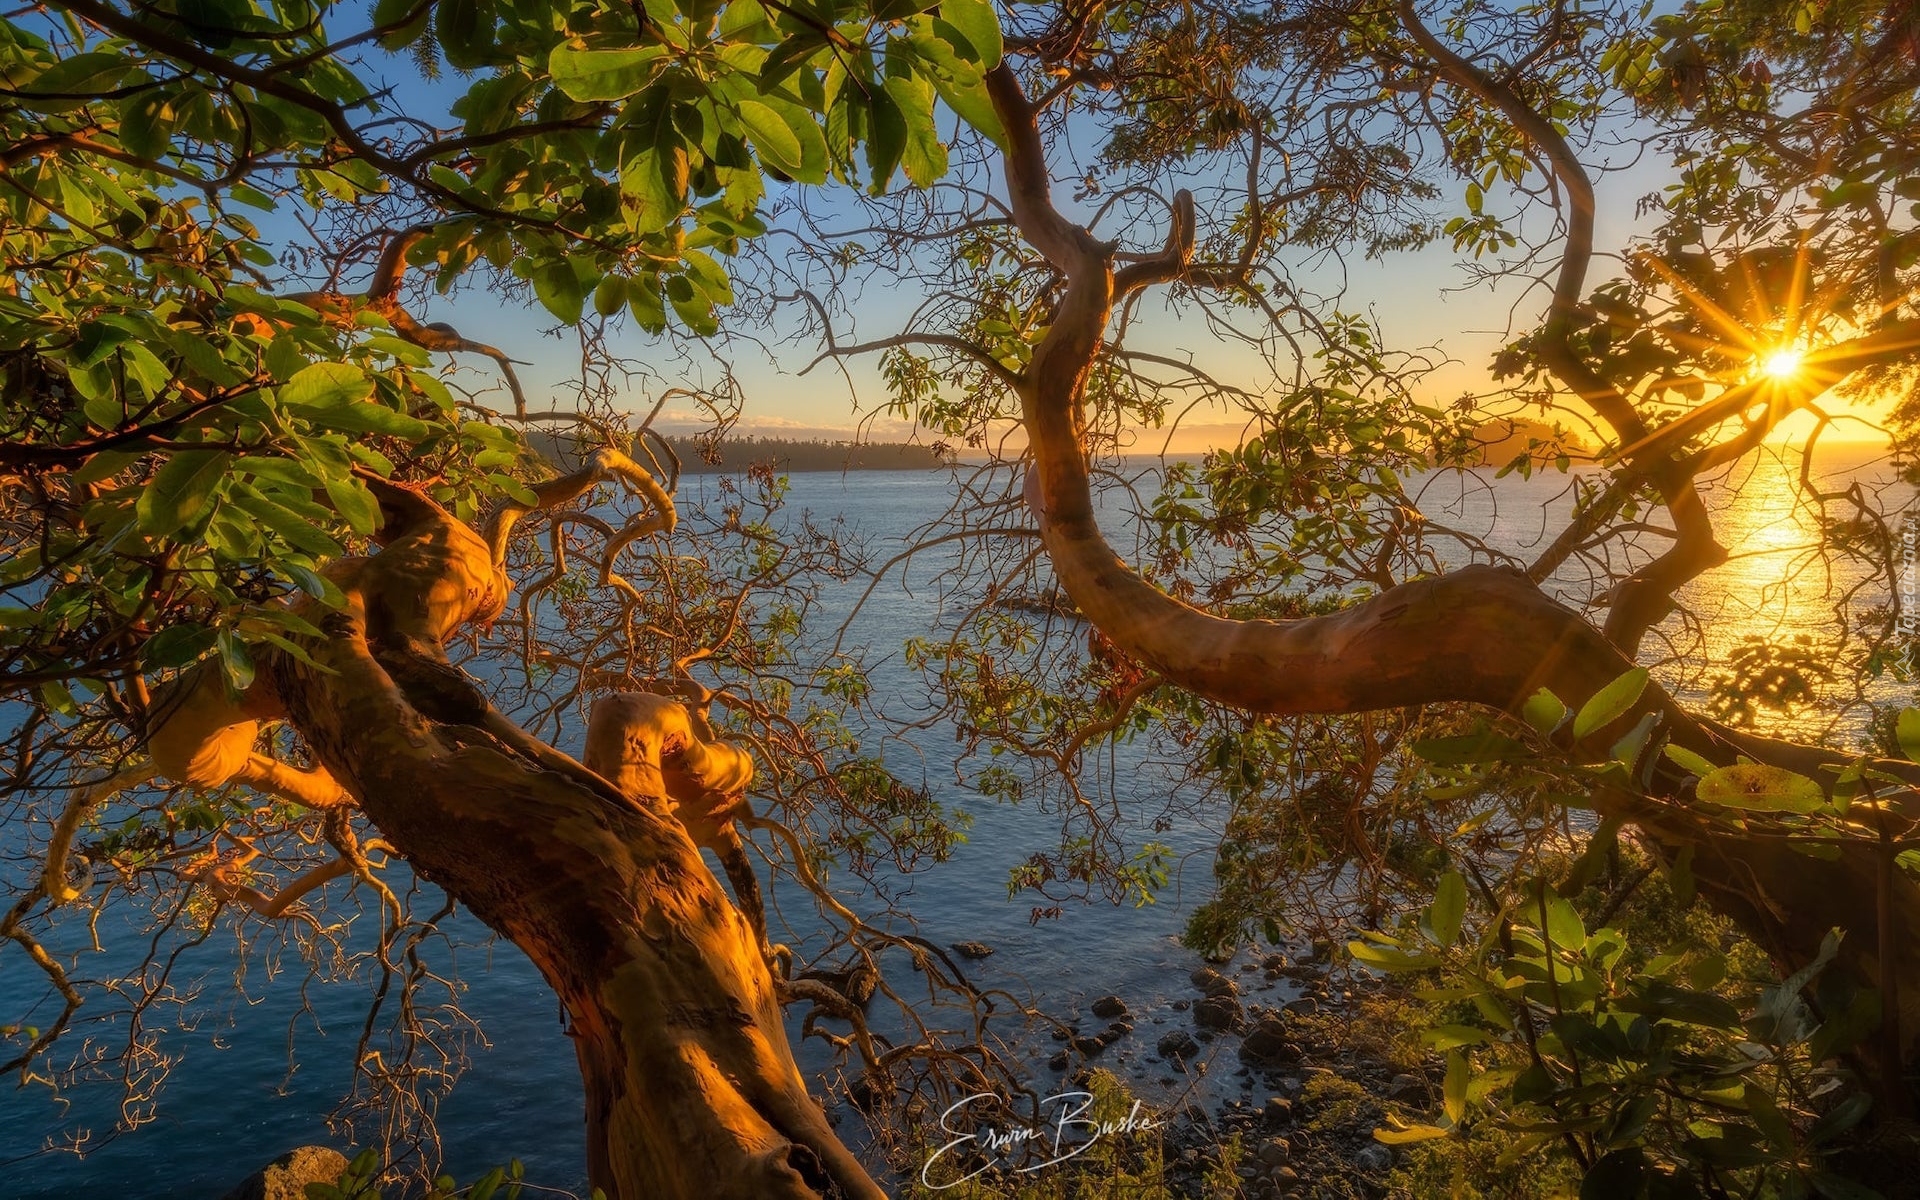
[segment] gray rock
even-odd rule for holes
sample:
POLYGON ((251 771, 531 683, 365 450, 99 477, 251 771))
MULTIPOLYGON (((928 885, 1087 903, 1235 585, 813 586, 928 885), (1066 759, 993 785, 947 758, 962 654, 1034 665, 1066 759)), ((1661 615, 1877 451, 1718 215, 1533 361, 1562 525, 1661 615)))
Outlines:
POLYGON ((1398 1100, 1423 1097, 1427 1091, 1427 1082, 1418 1076, 1410 1074, 1400 1074, 1393 1077, 1387 1088, 1388 1097, 1398 1100))
POLYGON ((951 944, 951 948, 965 958, 978 960, 986 958, 994 953, 993 948, 976 941, 964 941, 951 944))
POLYGON ((1067 1051, 1061 1050, 1049 1057, 1048 1066, 1055 1071, 1064 1071, 1069 1064, 1069 1055, 1067 1051))
POLYGON ((245 1180, 225 1195, 221 1200, 305 1200, 307 1183, 336 1183, 347 1170, 349 1160, 337 1150, 321 1146, 303 1146, 283 1154, 245 1180))
POLYGON ((1264 1109, 1264 1116, 1269 1123, 1276 1124, 1283 1124, 1291 1122, 1293 1114, 1293 1109, 1291 1101, 1284 1097, 1275 1096, 1268 1099, 1264 1109))
POLYGON ((1291 1154, 1290 1142, 1283 1138, 1275 1138, 1261 1145, 1255 1153, 1259 1161, 1271 1167, 1278 1167, 1289 1161, 1291 1154))
POLYGON ((1134 1028, 1131 1024, 1124 1021, 1117 1021, 1112 1024, 1097 1037, 1104 1044, 1111 1044, 1132 1033, 1134 1028))
POLYGON ((1355 1165, 1368 1172, 1383 1173, 1391 1169, 1393 1162, 1392 1150, 1383 1145, 1375 1143, 1362 1147, 1354 1156, 1355 1165))
POLYGON ((1090 1011, 1097 1017, 1108 1019, 1123 1018, 1129 1015, 1128 1007, 1118 996, 1108 995, 1095 1000, 1092 1004, 1090 1011))
POLYGON ((1233 981, 1212 968, 1202 968, 1192 973, 1190 977, 1193 984, 1209 997, 1218 996, 1232 996, 1238 994, 1238 987, 1233 981))
POLYGON ((1194 1021, 1199 1028, 1219 1031, 1230 1030, 1241 1020, 1242 1011, 1239 1002, 1230 995, 1212 995, 1201 1001, 1194 1007, 1194 1021))
POLYGON ((1243 1041, 1241 1052, 1243 1060, 1261 1063, 1285 1061, 1284 1056, 1288 1042, 1285 1023, 1278 1018, 1268 1017, 1263 1019, 1243 1041))
POLYGON ((1070 1044, 1074 1050, 1087 1057, 1093 1057, 1105 1049, 1107 1043, 1097 1037, 1082 1036, 1073 1038, 1070 1044))
POLYGON ((1183 1030, 1177 1030, 1160 1037, 1156 1047, 1159 1054, 1166 1058, 1180 1060, 1189 1057, 1198 1051, 1199 1046, 1192 1036, 1183 1030))
POLYGON ((1319 1002, 1313 996, 1301 996, 1284 1004, 1283 1008, 1286 1012, 1298 1015, 1310 1015, 1316 1013, 1319 1009, 1319 1002))

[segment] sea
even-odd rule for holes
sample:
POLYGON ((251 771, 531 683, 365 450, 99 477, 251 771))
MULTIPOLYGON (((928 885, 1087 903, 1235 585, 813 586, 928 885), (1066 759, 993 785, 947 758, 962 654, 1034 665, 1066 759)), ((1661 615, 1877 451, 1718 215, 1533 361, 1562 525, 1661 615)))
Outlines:
MULTIPOLYGON (((0 1080, 0 1200, 59 1200, 105 1194, 172 1200, 212 1200, 279 1153, 312 1142, 351 1148, 328 1120, 349 1088, 352 1052, 367 1011, 371 979, 311 987, 295 951, 260 939, 244 954, 230 924, 174 960, 175 991, 184 1002, 155 1022, 166 1031, 143 1047, 131 1086, 117 1067, 129 1041, 123 1003, 99 994, 61 1050, 97 1059, 92 1080, 57 1090, 35 1077, 0 1080)), ((1127 1001, 1140 1031, 1105 1060, 1157 1108, 1216 1101, 1240 1087, 1228 1049, 1210 1070, 1177 1075, 1149 1054, 1155 1037, 1189 1020, 1174 1004, 1193 995, 1186 976, 1203 962, 1178 939, 1195 906, 1210 897, 1212 857, 1226 816, 1223 803, 1182 794, 1176 763, 1145 743, 1112 750, 1102 773, 1102 795, 1133 833, 1171 846, 1171 877, 1150 904, 1079 902, 1037 921, 1033 896, 1008 894, 1009 869, 1059 842, 1059 813, 1040 804, 1007 805, 974 792, 950 727, 882 737, 889 768, 973 818, 967 841, 944 863, 886 882, 917 934, 937 944, 982 941, 994 955, 965 965, 975 985, 1004 990, 1066 1020, 1082 1019, 1094 998, 1116 993, 1127 1001)), ((437 976, 451 980, 478 1033, 446 1037, 467 1063, 435 1114, 443 1170, 462 1182, 516 1158, 531 1182, 585 1196, 583 1126, 575 1056, 554 997, 519 951, 459 913, 422 950, 437 976)), ((1820 556, 1821 519, 1795 487, 1800 459, 1763 451, 1707 488, 1733 559, 1687 590, 1688 618, 1669 623, 1650 644, 1647 658, 1687 697, 1703 700, 1706 677, 1678 675, 1680 661, 1726 664, 1748 640, 1830 639, 1835 606, 1885 604, 1912 574, 1867 584, 1858 568, 1820 556)), ((1571 485, 1591 472, 1547 470, 1526 478, 1487 471, 1436 472, 1408 481, 1417 508, 1430 519, 1523 559, 1550 540, 1572 505, 1571 485)), ((877 580, 841 637, 864 652, 873 713, 911 717, 921 706, 924 686, 899 653, 905 639, 926 635, 952 613, 939 573, 954 560, 935 551, 895 567, 877 580)), ((859 532, 882 563, 954 501, 957 474, 943 470, 792 474, 787 508, 859 532)), ((107 910, 93 930, 77 909, 53 935, 79 978, 108 979, 133 944, 144 949, 150 915, 107 910)), ((1808 474, 1836 496, 1853 487, 1894 513, 1913 498, 1887 461, 1863 446, 1822 450, 1808 474)), ((47 1019, 56 1008, 42 975, 11 946, 0 948, 0 1021, 47 1019)), ((776 893, 775 938, 804 950, 819 934, 800 895, 776 893)), ((1791 732, 1846 742, 1865 735, 1859 706, 1816 721, 1795 717, 1791 732)), ((810 620, 832 637, 869 581, 829 588, 810 620)), ((1004 1022, 1002 1031, 1043 1084, 1054 1041, 1004 1022)), ((1909 686, 1892 676, 1866 682, 1867 695, 1880 704, 1911 702, 1909 686)), ((718 503, 717 481, 685 480, 681 506, 718 503)), ((1107 496, 1105 520, 1119 533, 1128 493, 1107 496)), ((815 1041, 800 1048, 808 1071, 834 1070, 815 1041)), ((1141 461, 1122 467, 1150 493, 1156 464, 1141 461)), ((1584 593, 1572 571, 1549 584, 1571 597, 1584 593)), ((872 900, 848 880, 844 898, 867 912, 872 900)), ((568 728, 556 740, 577 755, 580 731, 568 728)))

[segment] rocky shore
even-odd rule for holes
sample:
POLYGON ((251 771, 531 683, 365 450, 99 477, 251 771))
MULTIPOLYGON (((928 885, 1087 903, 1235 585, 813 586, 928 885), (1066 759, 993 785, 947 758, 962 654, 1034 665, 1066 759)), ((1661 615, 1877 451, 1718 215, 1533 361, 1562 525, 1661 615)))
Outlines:
POLYGON ((1203 1182, 1233 1176, 1245 1200, 1355 1200, 1407 1193, 1389 1181, 1401 1155, 1372 1136, 1390 1111, 1415 1119, 1440 1106, 1440 1074, 1395 1014, 1405 1001, 1389 982, 1334 958, 1330 944, 1322 942, 1281 952, 1247 952, 1228 962, 1194 969, 1183 992, 1150 1002, 1102 995, 1053 1036, 1064 1043, 1046 1062, 1063 1085, 1082 1086, 1094 1069, 1109 1070, 1163 1116, 1162 1145, 1168 1188, 1175 1194, 1203 1194, 1203 1182))

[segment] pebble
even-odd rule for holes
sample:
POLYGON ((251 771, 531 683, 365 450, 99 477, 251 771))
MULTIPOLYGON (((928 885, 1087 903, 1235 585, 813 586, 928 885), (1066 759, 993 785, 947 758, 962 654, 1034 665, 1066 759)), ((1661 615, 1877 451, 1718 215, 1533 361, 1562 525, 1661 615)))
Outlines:
POLYGON ((1256 1158, 1270 1166, 1277 1167, 1286 1163, 1291 1155, 1291 1144, 1284 1138, 1275 1138, 1261 1145, 1256 1152, 1256 1158))
POLYGON ((1396 1099, 1406 1099, 1424 1096, 1427 1090, 1426 1080, 1411 1074, 1400 1074, 1393 1077, 1386 1090, 1389 1097, 1396 1099))
POLYGON ((1278 1124, 1288 1123, 1292 1120, 1293 1110, 1291 1101, 1284 1097, 1275 1096, 1268 1099, 1265 1106, 1264 1115, 1269 1123, 1278 1124))
POLYGON ((1072 1049, 1087 1057, 1093 1057, 1105 1049, 1107 1043, 1097 1037, 1082 1036, 1073 1038, 1070 1044, 1072 1049))
POLYGON ((1105 1019, 1123 1018, 1129 1015, 1128 1007, 1118 996, 1108 995, 1096 999, 1091 1006, 1092 1015, 1105 1019))
POLYGON ((1363 1147, 1354 1155, 1354 1163, 1365 1171, 1383 1173, 1393 1166, 1393 1155, 1391 1150, 1385 1146, 1375 1143, 1363 1147))
POLYGON ((968 959, 983 959, 993 954, 995 950, 983 943, 975 941, 964 941, 951 944, 951 949, 968 959))

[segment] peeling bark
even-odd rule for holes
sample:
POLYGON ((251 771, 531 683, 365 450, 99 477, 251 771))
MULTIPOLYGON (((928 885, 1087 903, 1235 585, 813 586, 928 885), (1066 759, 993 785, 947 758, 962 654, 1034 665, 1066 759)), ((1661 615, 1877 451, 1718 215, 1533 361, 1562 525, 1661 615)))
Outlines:
MULTIPOLYGON (((383 594, 376 609, 350 591, 348 608, 322 618, 331 639, 316 657, 335 674, 323 674, 285 657, 274 659, 271 683, 290 719, 389 841, 419 871, 526 952, 561 997, 571 1022, 586 1090, 590 1176, 613 1198, 882 1196, 829 1127, 793 1062, 774 985, 755 934, 707 869, 684 827, 673 817, 656 756, 651 774, 633 772, 624 791, 586 769, 559 771, 498 735, 504 721, 476 692, 465 701, 476 710, 460 723, 430 718, 404 680, 436 674, 438 644, 375 634, 415 597, 383 594)), ((382 553, 432 557, 436 546, 485 543, 437 508, 382 553)), ((449 630, 485 612, 485 602, 443 613, 433 626, 449 630)), ((437 595, 475 598, 475 592, 438 586, 437 595)), ((444 693, 428 697, 424 708, 446 707, 444 693)))
POLYGON ((492 619, 505 603, 506 583, 487 541, 420 494, 382 483, 383 551, 329 568, 347 601, 340 610, 304 609, 328 639, 308 648, 318 668, 276 651, 261 656, 256 683, 236 703, 209 667, 182 680, 179 703, 155 720, 154 761, 174 779, 245 779, 256 722, 284 718, 305 738, 337 793, 355 800, 397 854, 529 956, 565 1005, 585 1087, 589 1177, 612 1200, 804 1200, 832 1196, 874 1200, 885 1195, 833 1133, 793 1060, 762 937, 709 872, 687 827, 714 833, 750 777, 751 762, 736 749, 696 737, 686 709, 653 696, 623 712, 648 718, 636 737, 614 729, 613 781, 513 726, 442 654, 442 642, 464 624, 492 619))

